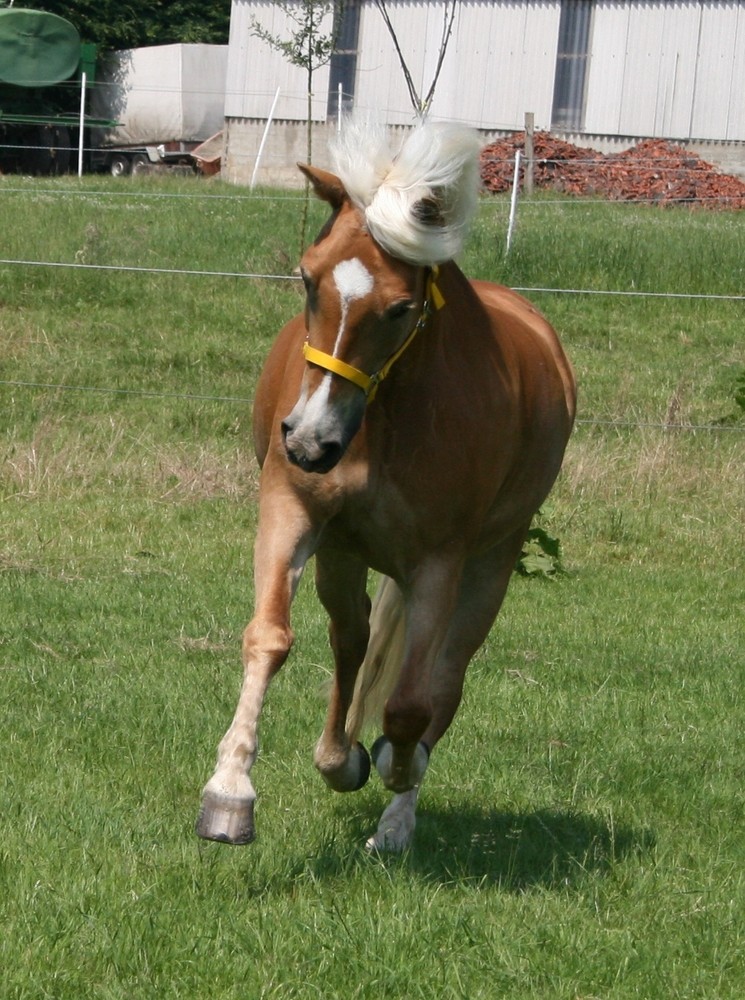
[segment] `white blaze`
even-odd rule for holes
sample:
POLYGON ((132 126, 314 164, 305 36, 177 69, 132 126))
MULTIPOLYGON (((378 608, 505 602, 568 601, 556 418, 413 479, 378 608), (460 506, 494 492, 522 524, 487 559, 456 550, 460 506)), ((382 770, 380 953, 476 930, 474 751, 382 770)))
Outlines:
MULTIPOLYGON (((373 290, 373 277, 359 259, 353 258, 342 261, 336 265, 332 273, 341 301, 341 317, 336 340, 331 354, 336 358, 346 327, 349 305, 356 300, 361 299, 373 290)), ((304 406, 303 421, 307 421, 312 425, 321 418, 327 405, 332 375, 328 372, 324 377, 316 390, 304 406)))
POLYGON ((333 270, 333 278, 341 299, 341 315, 340 324, 335 345, 332 353, 335 358, 345 329, 348 311, 350 303, 364 297, 372 291, 373 285, 373 279, 371 274, 358 258, 352 258, 340 262, 333 270))

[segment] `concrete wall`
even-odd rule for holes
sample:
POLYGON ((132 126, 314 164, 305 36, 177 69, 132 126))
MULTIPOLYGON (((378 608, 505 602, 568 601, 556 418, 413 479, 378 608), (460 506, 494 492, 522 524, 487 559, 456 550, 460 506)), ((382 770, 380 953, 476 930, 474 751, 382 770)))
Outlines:
MULTIPOLYGON (((293 121, 275 121, 270 128, 256 178, 257 185, 299 188, 305 183, 295 164, 307 161, 307 135, 305 123, 293 121)), ((251 182, 266 123, 256 119, 226 119, 226 149, 222 173, 223 178, 237 185, 248 186, 251 182)), ((688 148, 723 171, 745 178, 745 142, 726 142, 691 140, 676 140, 679 144, 688 148)), ((578 146, 592 148, 604 153, 620 152, 635 145, 642 137, 557 133, 560 137, 578 146)), ((314 123, 312 162, 321 167, 329 167, 327 145, 335 130, 335 123, 314 123)), ((505 131, 483 130, 484 144, 504 135, 505 131)))

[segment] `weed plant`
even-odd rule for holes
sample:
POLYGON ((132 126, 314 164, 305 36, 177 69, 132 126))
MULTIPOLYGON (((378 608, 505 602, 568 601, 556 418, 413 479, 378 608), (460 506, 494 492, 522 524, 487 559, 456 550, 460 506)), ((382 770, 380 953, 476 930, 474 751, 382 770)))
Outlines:
MULTIPOLYGON (((201 843, 193 835, 198 796, 238 696, 240 633, 250 615, 257 472, 250 445, 250 400, 263 357, 279 326, 302 305, 293 270, 301 203, 286 195, 173 179, 0 180, 3 259, 272 275, 254 278, 0 264, 0 678, 3 702, 0 922, 4 998, 73 1000, 433 997, 735 1000, 745 981, 745 850, 743 846, 743 515, 745 440, 737 394, 743 373, 742 300, 530 294, 558 327, 580 377, 580 421, 541 523, 561 540, 564 572, 551 580, 515 577, 498 624, 470 667, 462 710, 434 756, 423 789, 415 845, 401 858, 369 856, 361 846, 388 800, 375 779, 357 796, 328 793, 310 764, 330 671, 325 621, 307 579, 294 607, 297 648, 270 691, 262 721, 257 843, 241 850, 201 843)), ((743 293, 744 231, 739 215, 540 199, 522 204, 511 254, 505 258, 506 201, 484 201, 463 265, 469 273, 523 287, 735 295, 743 293)))

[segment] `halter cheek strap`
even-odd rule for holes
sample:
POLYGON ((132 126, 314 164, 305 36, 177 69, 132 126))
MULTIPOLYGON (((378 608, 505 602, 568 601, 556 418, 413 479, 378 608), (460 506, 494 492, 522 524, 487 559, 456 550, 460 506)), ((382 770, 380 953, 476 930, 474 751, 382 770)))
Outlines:
POLYGON ((410 345, 418 332, 423 328, 433 308, 439 310, 444 306, 445 301, 436 281, 440 269, 435 265, 431 269, 427 281, 426 295, 422 312, 412 331, 404 342, 376 373, 370 375, 327 353, 314 348, 306 341, 303 347, 303 355, 308 362, 340 376, 361 388, 370 403, 374 398, 379 384, 389 373, 392 367, 410 345))

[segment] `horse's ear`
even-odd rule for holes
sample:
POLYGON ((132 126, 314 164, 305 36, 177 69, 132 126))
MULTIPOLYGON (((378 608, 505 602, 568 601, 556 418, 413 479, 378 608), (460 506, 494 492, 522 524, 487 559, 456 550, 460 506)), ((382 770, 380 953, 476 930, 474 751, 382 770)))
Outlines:
POLYGON ((327 202, 335 209, 339 208, 347 195, 345 188, 340 178, 329 172, 310 165, 298 163, 298 167, 310 182, 316 195, 327 202))
POLYGON ((414 218, 425 225, 442 227, 445 223, 442 200, 435 191, 429 196, 423 197, 412 205, 411 211, 414 218))

